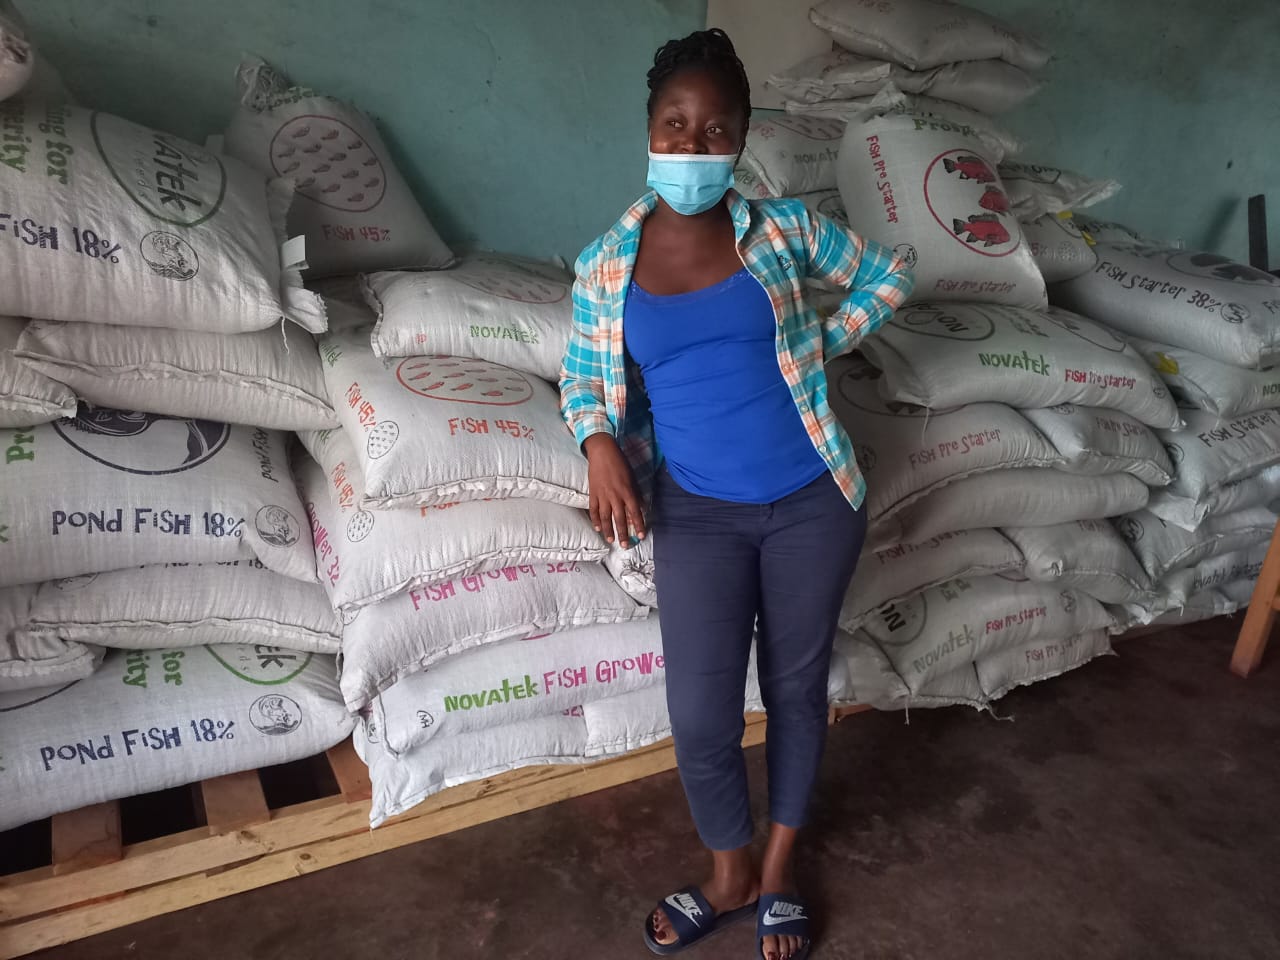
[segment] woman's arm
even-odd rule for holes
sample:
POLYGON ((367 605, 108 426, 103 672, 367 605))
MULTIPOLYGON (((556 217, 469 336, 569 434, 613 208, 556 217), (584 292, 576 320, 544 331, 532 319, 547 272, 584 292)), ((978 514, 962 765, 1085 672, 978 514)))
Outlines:
POLYGON ((876 242, 862 238, 823 215, 810 213, 808 235, 810 275, 850 291, 840 308, 823 322, 823 346, 825 359, 829 361, 853 349, 860 341, 883 325, 910 294, 914 286, 914 277, 909 267, 888 248, 876 242))

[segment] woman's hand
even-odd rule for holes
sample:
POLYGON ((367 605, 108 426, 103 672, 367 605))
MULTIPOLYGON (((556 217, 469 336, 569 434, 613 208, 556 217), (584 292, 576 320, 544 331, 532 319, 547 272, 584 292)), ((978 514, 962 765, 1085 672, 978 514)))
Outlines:
POLYGON ((607 433, 597 433, 587 438, 582 447, 589 463, 589 512, 593 526, 609 543, 620 542, 630 548, 633 536, 643 540, 646 534, 640 498, 637 494, 632 473, 615 439, 607 433))

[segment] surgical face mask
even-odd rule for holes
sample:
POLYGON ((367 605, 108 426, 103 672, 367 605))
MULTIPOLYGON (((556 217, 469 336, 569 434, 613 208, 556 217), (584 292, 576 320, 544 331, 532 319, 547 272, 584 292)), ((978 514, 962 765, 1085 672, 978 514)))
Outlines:
POLYGON ((676 212, 688 216, 704 212, 714 207, 734 184, 734 168, 738 157, 732 154, 661 154, 650 151, 647 183, 676 212))

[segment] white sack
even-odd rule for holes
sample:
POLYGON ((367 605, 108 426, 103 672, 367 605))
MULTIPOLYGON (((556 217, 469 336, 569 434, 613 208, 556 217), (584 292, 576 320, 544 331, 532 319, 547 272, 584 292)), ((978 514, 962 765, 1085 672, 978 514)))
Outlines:
POLYGON ((209 563, 256 558, 276 573, 314 583, 316 578, 315 562, 304 514, 290 473, 282 433, 203 420, 162 418, 150 414, 82 407, 75 419, 0 434, 5 450, 0 482, 0 586, 45 581, 136 566, 169 563, 209 563))
POLYGON ((538 562, 470 575, 440 585, 417 587, 360 608, 349 616, 342 642, 341 685, 347 704, 354 712, 394 684, 408 682, 414 674, 481 645, 592 624, 618 624, 647 617, 647 611, 628 598, 598 563, 538 562))
POLYGON ((756 176, 772 196, 778 197, 836 188, 836 161, 845 124, 840 120, 791 116, 772 116, 765 120, 751 124, 739 163, 756 176))
POLYGON ((588 730, 579 710, 575 715, 555 714, 506 726, 435 739, 415 750, 396 755, 387 750, 377 723, 369 720, 356 724, 353 740, 356 751, 368 767, 372 788, 370 826, 376 828, 389 818, 405 812, 446 788, 492 777, 525 766, 584 762, 588 730))
POLYGON ((99 648, 51 637, 30 638, 21 632, 30 620, 30 606, 37 589, 34 584, 11 587, 0 587, 0 694, 8 691, 40 688, 68 683, 89 676, 101 662, 103 651, 99 648))
POLYGON ((158 651, 112 651, 96 674, 75 684, 22 693, 0 694, 0 750, 6 769, 0 784, 0 830, 79 807, 312 756, 339 743, 350 733, 354 722, 338 696, 333 658, 261 645, 158 651))
POLYGON ((1201 408, 1221 418, 1228 418, 1260 410, 1280 408, 1280 366, 1254 371, 1232 366, 1183 348, 1130 337, 1130 341, 1161 376, 1179 402, 1201 408))
POLYGON ((995 653, 1042 639, 1058 639, 1108 627, 1113 619, 1096 600, 1077 591, 1053 585, 994 576, 951 581, 903 601, 883 606, 860 629, 879 646, 912 692, 922 691, 930 680, 995 653))
POLYGON ((612 544, 603 562, 605 568, 621 588, 637 603, 647 607, 657 607, 657 600, 653 551, 653 533, 650 529, 640 542, 628 548, 624 548, 620 541, 612 544))
POLYGON ((1110 198, 1122 188, 1117 181, 1106 179, 1095 180, 1074 172, 1055 167, 1009 160, 1001 163, 998 169, 1015 214, 1023 221, 1035 220, 1046 214, 1057 214, 1086 208, 1110 198))
POLYGON ((15 356, 14 351, 27 324, 23 319, 0 316, 0 428, 29 426, 75 415, 77 404, 76 394, 63 383, 55 381, 15 356))
POLYGON ((617 755, 641 749, 665 739, 671 735, 665 684, 650 687, 626 694, 585 704, 582 711, 588 736, 584 752, 587 757, 594 759, 617 755))
POLYGON ((810 10, 810 19, 820 29, 830 34, 838 45, 861 55, 897 62, 916 70, 962 60, 1000 59, 1026 70, 1037 70, 1046 65, 1052 54, 1040 43, 1007 23, 973 8, 939 0, 878 0, 874 4, 861 0, 824 0, 810 10))
POLYGON ((527 500, 499 500, 369 512, 359 507, 362 493, 360 470, 348 439, 341 430, 302 435, 303 440, 319 463, 305 462, 299 468, 299 479, 315 543, 315 561, 333 606, 346 613, 414 587, 440 584, 464 576, 521 564, 599 561, 609 552, 606 544, 592 527, 586 512, 559 505, 527 500))
POLYGON ((1159 581, 1172 571, 1195 565, 1207 558, 1237 551, 1269 540, 1276 525, 1277 514, 1263 505, 1209 517, 1192 532, 1166 522, 1146 509, 1115 518, 1112 522, 1152 581, 1159 581))
POLYGON ((878 548, 864 547, 841 610, 839 623, 841 630, 852 631, 877 608, 958 577, 969 578, 1022 571, 1023 559, 1018 549, 998 531, 993 529, 978 529, 941 534, 923 542, 911 544, 904 543, 878 548))
POLYGON ((827 365, 828 399, 834 414, 852 438, 858 463, 868 482, 867 506, 871 520, 890 516, 922 496, 961 478, 996 469, 1060 464, 1061 456, 1024 417, 1001 403, 977 403, 931 411, 914 404, 883 400, 878 393, 879 372, 859 356, 849 355, 827 365))
POLYGON ((1054 446, 1067 463, 1061 469, 1067 472, 1091 475, 1123 472, 1132 474, 1150 486, 1161 487, 1171 482, 1174 468, 1161 441, 1151 429, 1136 419, 1118 410, 1062 404, 1052 407, 1025 409, 1020 411, 1054 446))
POLYGON ((30 80, 35 66, 36 55, 28 40, 9 3, 0 1, 0 102, 21 92, 30 80))
POLYGON ((1155 240, 1145 236, 1127 225, 1112 221, 1103 220, 1077 211, 1073 215, 1076 226, 1096 244, 1117 245, 1130 245, 1142 247, 1180 247, 1181 244, 1155 240))
POLYGON ((1193 595, 1201 591, 1222 586, 1240 580, 1257 580, 1268 551, 1268 543, 1259 543, 1252 547, 1202 560, 1191 569, 1192 577, 1189 593, 1193 595))
POLYGON ((72 388, 81 399, 93 405, 125 409, 141 409, 168 416, 210 419, 280 430, 321 429, 337 426, 337 419, 329 400, 314 340, 303 331, 284 328, 234 335, 98 324, 32 321, 20 339, 16 355, 32 368, 72 388))
POLYGON ((1185 348, 1234 366, 1256 369, 1280 362, 1280 278, 1215 254, 1174 249, 1100 243, 1096 248, 1098 263, 1093 271, 1054 286, 1053 302, 1093 317, 1122 333, 1185 348))
POLYGON ((1097 657, 1113 653, 1107 630, 1094 630, 1071 637, 1035 640, 1025 645, 979 659, 975 665, 978 681, 986 697, 991 700, 998 699, 1014 688, 1054 677, 1081 666, 1097 657))
POLYGON ((665 682, 665 661, 657 619, 635 623, 580 627, 526 639, 515 639, 454 655, 423 671, 405 677, 384 691, 373 703, 372 714, 380 723, 389 749, 397 754, 435 739, 525 721, 665 682))
POLYGON ((1236 611, 1239 605, 1228 596, 1224 590, 1210 588, 1201 591, 1188 598, 1185 603, 1160 615, 1151 621, 1151 625, 1168 627, 1189 625, 1219 616, 1228 615, 1236 611))
POLYGON ((1024 573, 1032 581, 1075 588, 1104 603, 1115 604, 1139 602, 1148 598, 1152 590, 1152 579, 1139 563, 1133 550, 1106 519, 1091 519, 1044 527, 1006 527, 1001 531, 1021 552, 1025 560, 1024 573))
POLYGON ((1034 220, 1022 222, 1023 233, 1036 264, 1047 284, 1068 280, 1091 270, 1096 266, 1097 258, 1092 245, 1075 223, 1070 213, 1057 214, 1046 214, 1034 220))
POLYGON ((33 639, 43 637, 131 649, 168 649, 220 644, 267 644, 292 650, 337 654, 342 638, 342 625, 319 584, 290 579, 271 572, 255 560, 216 564, 147 566, 42 583, 32 605, 28 624, 19 631, 33 639))
POLYGON ((1017 407, 1047 407, 1067 403, 1121 410, 1153 427, 1175 427, 1182 421, 1165 385, 1136 350, 1098 324, 1053 307, 1046 313, 992 304, 921 303, 901 310, 860 348, 885 375, 879 383, 884 398, 936 408, 993 400, 1017 407))
POLYGON ((1257 578, 1247 578, 1226 583, 1218 588, 1222 595, 1237 609, 1243 609, 1248 607, 1252 601, 1257 582, 1257 578))
POLYGON ((862 234, 895 249, 911 265, 916 277, 915 300, 979 300, 1041 309, 1047 305, 1044 281, 1024 241, 1021 226, 1011 212, 996 171, 997 156, 971 130, 921 115, 888 113, 847 125, 836 166, 838 186, 850 219, 862 234))
POLYGON ((326 309, 330 333, 336 335, 360 331, 368 338, 377 318, 367 303, 362 291, 362 281, 360 277, 336 277, 308 281, 307 286, 321 297, 326 309))
POLYGON ((289 79, 258 58, 243 61, 236 72, 240 101, 224 134, 226 152, 269 176, 292 178, 299 194, 289 213, 289 232, 306 236, 308 268, 315 277, 403 267, 445 267, 453 260, 452 254, 428 220, 396 167, 371 118, 352 105, 301 86, 291 86, 289 79))
POLYGON ((1128 473, 1094 476, 1075 475, 1052 469, 1026 468, 997 471, 961 480, 914 503, 893 518, 898 525, 900 540, 915 542, 955 530, 1032 525, 1046 526, 1078 520, 1113 516, 1140 509, 1146 504, 1150 488, 1128 473))
POLYGON ((1222 483, 1202 497, 1196 500, 1178 496, 1166 490, 1154 491, 1147 508, 1163 520, 1187 530, 1196 530, 1205 519, 1257 506, 1271 504, 1280 499, 1280 465, 1265 468, 1254 475, 1222 483))
POLYGON ((561 415, 557 391, 550 383, 489 361, 441 356, 381 360, 374 356, 367 339, 355 333, 320 340, 326 384, 344 431, 351 440, 365 485, 361 507, 378 509, 484 499, 527 498, 587 508, 587 462, 561 415))
POLYGON ((245 165, 165 133, 153 131, 105 113, 85 111, 76 106, 7 101, 0 105, 0 271, 0 313, 62 320, 235 333, 270 328, 286 316, 314 333, 326 329, 322 303, 301 287, 298 246, 291 243, 283 254, 284 220, 294 191, 288 180, 269 181, 245 165))
POLYGON ((1199 410, 1182 410, 1187 429, 1180 431, 1160 431, 1160 436, 1176 468, 1174 480, 1167 490, 1169 496, 1197 503, 1218 492, 1225 483, 1247 477, 1280 462, 1280 411, 1259 411, 1220 422, 1215 415, 1199 410))
POLYGON ((378 319, 370 341, 376 357, 447 355, 488 360, 551 381, 558 381, 572 323, 571 275, 549 264, 485 254, 472 254, 450 270, 374 273, 363 278, 363 293, 378 319))

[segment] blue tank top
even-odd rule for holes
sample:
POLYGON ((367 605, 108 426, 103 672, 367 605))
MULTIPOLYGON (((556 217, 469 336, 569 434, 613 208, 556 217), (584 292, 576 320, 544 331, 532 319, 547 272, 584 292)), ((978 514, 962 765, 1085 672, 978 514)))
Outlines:
POLYGON ((776 343, 776 319, 770 298, 758 280, 745 268, 713 286, 687 293, 663 296, 651 294, 632 282, 624 311, 624 340, 630 356, 639 366, 649 398, 657 443, 673 479, 688 492, 728 501, 760 504, 774 502, 807 485, 828 469, 809 437, 779 365, 776 343))

